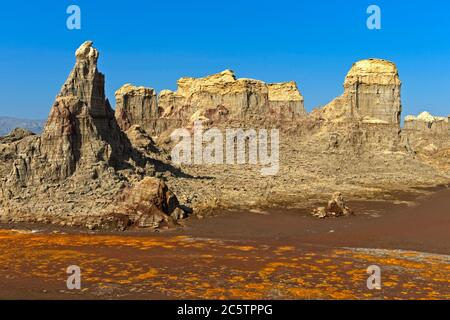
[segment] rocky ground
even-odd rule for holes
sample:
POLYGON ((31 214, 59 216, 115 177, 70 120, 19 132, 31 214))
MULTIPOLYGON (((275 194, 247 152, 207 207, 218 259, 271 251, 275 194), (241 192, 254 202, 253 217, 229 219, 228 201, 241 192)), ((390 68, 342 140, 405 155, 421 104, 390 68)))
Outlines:
POLYGON ((448 183, 450 178, 449 173, 435 165, 425 162, 421 156, 402 151, 377 150, 375 145, 373 151, 359 150, 352 146, 348 147, 329 148, 328 135, 319 134, 312 136, 299 130, 299 132, 282 132, 280 140, 280 171, 276 176, 261 177, 260 166, 247 165, 241 166, 207 165, 196 165, 183 166, 182 170, 191 176, 204 177, 203 179, 175 178, 169 176, 168 183, 173 191, 184 201, 195 206, 205 203, 213 207, 228 208, 232 207, 247 208, 251 207, 262 208, 274 206, 285 207, 308 207, 317 202, 326 202, 334 192, 341 192, 346 198, 357 199, 384 199, 385 195, 393 191, 407 191, 417 187, 428 187, 448 183))

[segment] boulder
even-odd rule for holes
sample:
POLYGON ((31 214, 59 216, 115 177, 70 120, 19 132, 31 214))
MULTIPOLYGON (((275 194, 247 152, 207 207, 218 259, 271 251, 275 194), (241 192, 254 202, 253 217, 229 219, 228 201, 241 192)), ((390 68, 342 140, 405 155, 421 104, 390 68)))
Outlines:
POLYGON ((170 216, 175 220, 181 220, 187 217, 187 215, 185 211, 179 207, 177 207, 172 213, 170 216))
POLYGON ((311 214, 315 217, 322 219, 327 217, 328 215, 325 207, 319 207, 315 209, 314 209, 312 213, 311 214))
POLYGON ((319 207, 313 210, 312 215, 318 218, 337 217, 344 216, 348 216, 353 214, 353 212, 346 204, 345 200, 340 192, 337 192, 333 194, 326 207, 319 207))
POLYGON ((138 149, 142 149, 147 150, 156 148, 155 147, 155 143, 154 141, 142 127, 138 125, 133 125, 125 132, 129 140, 133 146, 134 147, 138 149))
MULTIPOLYGON (((111 214, 103 217, 99 226, 100 228, 109 230, 113 230, 124 231, 131 225, 131 221, 128 215, 124 214, 111 214)), ((91 228, 87 227, 90 229, 93 229, 94 225, 92 225, 91 228)))
POLYGON ((326 210, 329 215, 334 216, 345 216, 353 214, 351 209, 347 207, 346 202, 343 196, 340 192, 337 192, 333 194, 331 199, 328 203, 326 210))
POLYGON ((114 209, 115 213, 120 213, 129 216, 133 225, 142 228, 158 228, 164 223, 168 223, 171 215, 175 221, 184 217, 180 212, 179 203, 177 197, 170 191, 165 182, 157 178, 151 177, 147 177, 134 186, 124 191, 118 200, 114 209))

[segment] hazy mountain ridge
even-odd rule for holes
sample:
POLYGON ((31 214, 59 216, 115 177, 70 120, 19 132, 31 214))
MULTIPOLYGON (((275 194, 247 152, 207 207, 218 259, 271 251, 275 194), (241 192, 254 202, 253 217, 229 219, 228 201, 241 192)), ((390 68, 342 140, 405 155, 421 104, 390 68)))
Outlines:
POLYGON ((9 117, 0 117, 0 136, 6 135, 16 128, 23 128, 31 131, 37 134, 41 133, 45 124, 46 120, 34 120, 17 118, 9 117))

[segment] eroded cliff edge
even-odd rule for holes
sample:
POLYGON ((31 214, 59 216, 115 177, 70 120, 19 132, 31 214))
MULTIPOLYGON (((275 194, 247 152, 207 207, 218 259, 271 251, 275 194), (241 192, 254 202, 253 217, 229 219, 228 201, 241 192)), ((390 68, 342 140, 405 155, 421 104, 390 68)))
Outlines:
POLYGON ((10 135, 0 138, 0 217, 3 222, 42 222, 98 228, 125 229, 131 227, 155 228, 175 224, 192 211, 200 216, 218 208, 245 208, 275 206, 306 206, 337 191, 352 197, 370 198, 394 190, 449 183, 449 140, 448 119, 423 114, 418 117, 407 117, 404 130, 400 126, 401 104, 401 82, 395 63, 377 59, 364 60, 354 64, 344 80, 344 93, 330 103, 307 114, 304 108, 304 98, 295 82, 269 84, 259 80, 238 78, 229 70, 202 78, 180 78, 176 92, 165 90, 159 93, 150 88, 128 84, 117 90, 115 112, 103 92, 105 77, 97 70, 98 51, 87 41, 76 52, 76 63, 52 106, 43 134, 38 136, 24 130, 15 130, 10 135), (204 127, 271 129, 280 129, 280 170, 276 176, 262 177, 258 165, 189 165, 175 166, 169 156, 173 143, 168 137, 173 130, 182 127, 191 128, 194 121, 201 121, 204 127))

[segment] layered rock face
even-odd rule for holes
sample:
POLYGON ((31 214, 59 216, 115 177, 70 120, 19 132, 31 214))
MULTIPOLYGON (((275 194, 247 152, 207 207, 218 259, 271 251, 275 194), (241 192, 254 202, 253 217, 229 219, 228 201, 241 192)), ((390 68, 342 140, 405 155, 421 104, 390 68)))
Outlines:
POLYGON ((396 66, 391 62, 385 60, 375 59, 371 59, 356 62, 349 72, 344 83, 345 93, 351 104, 351 110, 354 116, 361 119, 365 122, 372 123, 378 123, 396 125, 400 125, 401 102, 400 96, 401 84, 396 66))
POLYGON ((159 105, 164 111, 164 117, 180 116, 184 118, 187 113, 198 117, 203 116, 211 120, 230 119, 249 119, 267 116, 271 110, 279 110, 276 112, 286 114, 288 118, 305 114, 303 99, 294 82, 274 84, 267 84, 261 81, 243 78, 238 80, 232 70, 226 70, 220 73, 203 78, 183 78, 178 81, 178 88, 176 92, 165 91, 160 93, 159 105))
POLYGON ((396 126, 400 126, 401 102, 400 92, 401 90, 401 83, 396 66, 392 63, 385 60, 373 59, 359 61, 354 64, 344 80, 344 94, 334 100, 318 112, 320 116, 327 120, 335 122, 360 121, 358 122, 373 124, 387 124, 396 126))
POLYGON ((272 114, 279 119, 283 118, 292 120, 296 117, 307 115, 304 106, 304 99, 302 95, 301 95, 295 82, 292 82, 268 84, 268 91, 269 109, 272 114))
POLYGON ((335 99, 323 108, 314 110, 310 116, 316 121, 324 121, 329 130, 335 130, 330 137, 332 145, 346 144, 360 148, 373 147, 392 150, 402 148, 400 129, 401 99, 400 93, 401 83, 396 66, 392 63, 385 60, 375 59, 361 60, 354 64, 345 78, 343 95, 335 99))
POLYGON ((126 85, 116 92, 116 98, 117 102, 116 117, 122 128, 126 129, 132 125, 139 125, 151 134, 157 134, 168 129, 191 123, 196 120, 214 122, 222 122, 230 120, 246 120, 270 118, 280 120, 292 120, 296 117, 305 115, 304 102, 295 82, 268 84, 258 80, 248 79, 237 79, 230 69, 223 72, 202 78, 182 78, 178 80, 178 88, 175 92, 168 90, 161 91, 156 103, 153 90, 149 88, 137 88, 126 85))
POLYGON ((151 88, 137 87, 130 84, 126 84, 115 92, 116 102, 116 107, 115 116, 121 129, 126 132, 132 125, 138 125, 145 128, 153 128, 155 125, 155 121, 160 117, 157 102, 157 96, 155 90, 151 88))
POLYGON ((160 106, 164 111, 165 117, 176 117, 180 116, 185 119, 184 114, 187 111, 191 118, 195 113, 196 117, 204 116, 208 118, 250 117, 259 113, 266 113, 268 110, 268 87, 261 81, 249 79, 237 79, 232 71, 227 70, 220 73, 203 78, 181 78, 178 82, 178 87, 177 91, 172 93, 167 91, 161 96, 166 96, 160 100, 160 106))

